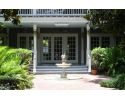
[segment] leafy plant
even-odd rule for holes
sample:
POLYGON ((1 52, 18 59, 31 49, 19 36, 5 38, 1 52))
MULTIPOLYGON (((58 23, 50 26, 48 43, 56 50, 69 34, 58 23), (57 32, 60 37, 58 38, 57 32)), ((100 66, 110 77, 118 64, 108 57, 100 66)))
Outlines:
POLYGON ((9 48, 6 46, 0 46, 0 67, 1 65, 4 61, 5 56, 7 51, 9 48))
POLYGON ((32 82, 33 76, 28 72, 29 66, 31 60, 32 52, 30 50, 22 49, 14 49, 6 47, 1 47, 0 50, 0 54, 1 52, 2 56, 0 56, 0 63, 1 61, 0 66, 0 89, 19 89, 23 90, 21 89, 31 88, 33 84, 32 82))
POLYGON ((96 48, 92 50, 92 64, 94 64, 98 66, 98 68, 100 71, 101 72, 108 75, 113 76, 113 77, 119 74, 125 73, 125 65, 124 67, 125 63, 125 53, 122 49, 117 47, 107 48, 102 48, 98 47, 100 48, 96 48))
POLYGON ((99 67, 100 67, 100 63, 102 62, 104 54, 105 48, 101 48, 99 47, 97 48, 96 48, 92 50, 92 65, 99 67))
POLYGON ((108 48, 106 52, 108 53, 104 56, 102 63, 103 65, 108 67, 109 71, 108 69, 108 74, 112 76, 116 76, 114 75, 125 73, 124 69, 125 71, 124 63, 125 65, 125 55, 123 51, 122 50, 122 49, 115 47, 111 47, 113 48, 108 48))

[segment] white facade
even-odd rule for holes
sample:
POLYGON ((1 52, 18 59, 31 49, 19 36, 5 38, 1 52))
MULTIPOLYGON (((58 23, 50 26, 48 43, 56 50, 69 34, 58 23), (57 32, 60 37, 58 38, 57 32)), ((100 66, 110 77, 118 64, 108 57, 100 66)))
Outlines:
MULTIPOLYGON (((25 48, 29 49, 33 51, 33 72, 36 73, 37 67, 38 65, 47 64, 51 64, 60 63, 61 61, 61 56, 65 51, 68 46, 68 54, 69 56, 67 61, 75 65, 86 66, 88 67, 88 72, 92 71, 91 70, 91 50, 92 48, 101 46, 102 47, 109 47, 113 45, 114 45, 115 41, 114 42, 114 37, 110 35, 106 35, 97 33, 93 34, 90 34, 89 21, 87 21, 84 17, 87 11, 83 9, 21 9, 19 12, 20 16, 22 16, 21 20, 21 24, 18 26, 11 25, 13 24, 9 22, 5 22, 5 23, 8 27, 7 31, 5 33, 7 34, 5 34, 1 32, 0 35, 2 41, 8 40, 5 44, 9 45, 10 46, 14 46, 20 48, 25 48), (14 38, 12 35, 13 34, 14 34, 14 38), (14 42, 13 38, 15 39, 15 41, 14 42)), ((4 20, 1 16, 0 18, 0 22, 4 21, 4 20)))

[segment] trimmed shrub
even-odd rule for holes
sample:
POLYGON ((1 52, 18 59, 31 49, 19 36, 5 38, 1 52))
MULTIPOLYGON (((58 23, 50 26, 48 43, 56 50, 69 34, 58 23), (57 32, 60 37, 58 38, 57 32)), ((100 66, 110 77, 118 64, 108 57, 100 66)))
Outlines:
POLYGON ((110 80, 105 80, 100 82, 100 85, 103 87, 111 88, 115 88, 116 86, 116 79, 112 79, 110 80))
POLYGON ((105 80, 100 83, 100 84, 102 87, 115 88, 121 90, 125 90, 125 74, 121 74, 116 77, 110 80, 105 80))

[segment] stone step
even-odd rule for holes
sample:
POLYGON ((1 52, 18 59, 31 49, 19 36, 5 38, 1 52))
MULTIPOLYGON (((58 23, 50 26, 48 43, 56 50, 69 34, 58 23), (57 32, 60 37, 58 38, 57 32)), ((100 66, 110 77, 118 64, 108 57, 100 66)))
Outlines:
MULTIPOLYGON (((62 73, 62 68, 61 68, 54 66, 37 66, 36 73, 37 74, 58 74, 62 73)), ((87 73, 88 71, 88 67, 84 66, 85 67, 81 66, 73 66, 69 67, 65 69, 66 73, 71 74, 78 74, 87 73)), ((33 71, 31 67, 31 73, 33 71)))
MULTIPOLYGON (((63 72, 61 71, 44 71, 40 72, 42 71, 37 71, 36 74, 61 74, 63 72)), ((87 74, 89 72, 87 71, 66 71, 67 74, 87 74)))
MULTIPOLYGON (((52 68, 57 68, 57 69, 61 67, 53 66, 48 66, 50 65, 46 66, 37 66, 37 69, 41 69, 52 68)), ((78 65, 74 66, 67 67, 70 68, 87 68, 85 65, 81 66, 82 65, 78 65)), ((31 66, 30 66, 31 68, 33 67, 31 66)))
MULTIPOLYGON (((43 71, 47 70, 54 71, 52 70, 58 71, 63 69, 61 68, 57 68, 59 69, 55 68, 50 69, 52 68, 48 69, 50 68, 43 68, 45 69, 39 68, 41 69, 36 69, 40 71, 41 70, 42 71, 43 69, 43 71)), ((88 70, 88 68, 67 68, 64 70, 88 70)))

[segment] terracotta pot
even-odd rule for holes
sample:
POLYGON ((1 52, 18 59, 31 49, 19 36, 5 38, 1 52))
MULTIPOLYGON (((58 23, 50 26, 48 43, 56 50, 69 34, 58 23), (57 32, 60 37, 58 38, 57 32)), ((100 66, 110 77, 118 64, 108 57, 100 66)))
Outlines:
POLYGON ((91 72, 92 75, 97 75, 97 70, 96 69, 92 69, 91 72))

